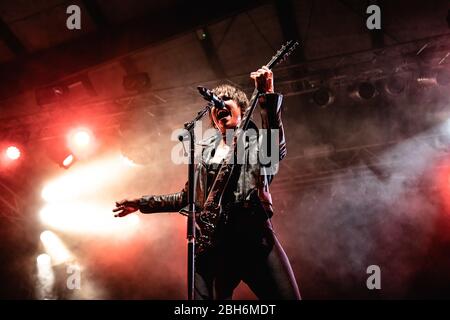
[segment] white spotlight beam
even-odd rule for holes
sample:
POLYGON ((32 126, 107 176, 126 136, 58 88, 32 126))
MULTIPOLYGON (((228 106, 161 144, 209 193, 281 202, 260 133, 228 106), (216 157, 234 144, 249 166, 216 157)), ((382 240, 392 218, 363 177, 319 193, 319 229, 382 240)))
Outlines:
POLYGON ((53 266, 71 261, 74 257, 72 255, 58 236, 51 231, 47 230, 41 233, 40 238, 48 254, 51 258, 53 266))

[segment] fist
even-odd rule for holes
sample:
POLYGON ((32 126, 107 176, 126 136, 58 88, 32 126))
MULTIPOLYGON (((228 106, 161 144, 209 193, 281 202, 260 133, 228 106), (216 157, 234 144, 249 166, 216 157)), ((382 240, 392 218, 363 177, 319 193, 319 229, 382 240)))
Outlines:
POLYGON ((266 66, 262 66, 261 68, 256 71, 251 73, 250 76, 254 81, 255 83, 255 87, 259 92, 264 93, 274 93, 273 74, 273 72, 266 66))

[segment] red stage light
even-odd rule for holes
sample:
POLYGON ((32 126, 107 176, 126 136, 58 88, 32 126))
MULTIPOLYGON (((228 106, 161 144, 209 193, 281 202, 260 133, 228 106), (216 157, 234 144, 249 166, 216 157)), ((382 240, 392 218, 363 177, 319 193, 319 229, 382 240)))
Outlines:
POLYGON ((11 160, 17 160, 21 155, 21 151, 15 146, 9 146, 6 150, 6 156, 11 160))
POLYGON ((77 131, 73 134, 73 140, 75 144, 79 147, 84 147, 88 146, 91 140, 91 136, 89 132, 86 130, 82 129, 77 131))
POLYGON ((65 168, 67 168, 72 164, 74 160, 74 156, 71 154, 67 156, 63 161, 63 163, 62 163, 65 168))
POLYGON ((68 146, 72 153, 79 159, 85 158, 92 154, 95 148, 95 144, 94 137, 92 133, 89 129, 85 128, 78 128, 69 132, 68 137, 68 146))

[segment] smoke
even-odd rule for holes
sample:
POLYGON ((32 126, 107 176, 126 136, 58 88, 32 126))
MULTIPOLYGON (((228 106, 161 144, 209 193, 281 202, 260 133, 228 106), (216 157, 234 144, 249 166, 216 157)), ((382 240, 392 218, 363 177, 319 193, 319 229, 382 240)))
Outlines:
MULTIPOLYGON (((359 130, 351 134, 341 119, 340 115, 333 118, 333 126, 326 129, 340 131, 338 145, 351 145, 360 140, 360 145, 388 141, 403 140, 375 154, 371 160, 354 162, 328 180, 327 184, 318 183, 312 187, 293 190, 291 195, 286 188, 275 197, 275 205, 279 213, 274 216, 274 224, 293 265, 304 298, 390 298, 413 297, 422 293, 414 291, 420 272, 427 262, 427 256, 436 234, 436 226, 442 213, 442 204, 437 194, 432 192, 433 181, 439 173, 437 167, 448 150, 436 148, 436 139, 432 136, 447 135, 447 122, 418 134, 420 128, 424 128, 424 118, 419 124, 396 117, 398 122, 382 122, 374 116, 366 116, 358 122, 359 130), (369 291, 366 286, 366 281, 369 276, 366 271, 369 265, 378 265, 381 270, 382 291, 369 291), (409 139, 405 139, 405 132, 402 128, 402 123, 416 128, 408 130, 409 139)), ((299 172, 317 173, 323 171, 323 159, 314 159, 306 163, 304 168, 289 159, 285 169, 297 168, 299 172)), ((315 119, 316 123, 306 125, 302 122, 295 127, 288 121, 286 131, 294 137, 307 131, 311 137, 313 131, 323 119, 315 119)), ((288 155, 301 153, 300 144, 288 144, 288 155)), ((305 137, 304 145, 314 144, 305 137)), ((448 283, 450 279, 444 277, 441 282, 448 283)))
MULTIPOLYGON (((328 143, 334 138, 336 147, 404 140, 377 154, 378 162, 390 164, 379 168, 359 162, 346 168, 345 172, 333 178, 332 183, 298 191, 278 190, 274 188, 275 213, 274 222, 276 230, 290 258, 304 298, 358 298, 367 297, 396 298, 408 295, 423 264, 430 246, 440 210, 438 201, 423 190, 424 176, 435 174, 434 165, 443 152, 428 143, 427 136, 433 132, 411 135, 414 131, 419 132, 423 125, 414 126, 411 115, 386 110, 388 106, 362 111, 349 106, 339 110, 321 110, 317 112, 298 108, 303 102, 293 98, 285 103, 285 120, 288 148, 288 154, 275 181, 303 172, 314 173, 321 172, 326 159, 314 159, 306 162, 304 167, 291 166, 288 158, 302 153, 306 147, 328 143), (382 291, 373 293, 366 288, 367 267, 373 263, 381 267, 382 291)), ((154 117, 150 114, 134 116, 129 128, 122 128, 122 144, 117 146, 112 140, 105 142, 104 153, 88 161, 78 162, 68 170, 67 174, 105 159, 118 159, 124 144, 137 151, 144 151, 139 156, 148 160, 145 165, 132 167, 116 166, 94 170, 90 174, 95 183, 76 189, 86 192, 75 199, 66 200, 62 203, 68 210, 60 209, 61 215, 71 211, 73 202, 84 205, 96 204, 94 212, 79 212, 89 227, 83 232, 73 232, 52 227, 81 265, 81 291, 66 291, 65 286, 68 274, 65 269, 55 272, 55 285, 61 289, 57 298, 94 299, 184 299, 186 291, 186 219, 176 213, 139 215, 139 224, 125 232, 119 228, 106 232, 89 218, 91 214, 111 217, 115 201, 125 198, 134 198, 146 194, 162 194, 180 191, 187 179, 187 167, 174 165, 171 160, 171 150, 178 142, 170 140, 171 132, 190 118, 161 113, 154 117), (101 178, 99 173, 107 171, 107 178, 101 178)), ((38 219, 40 207, 30 208, 31 214, 37 218, 29 221, 36 232, 29 235, 27 241, 35 244, 37 250, 28 254, 34 258, 44 250, 39 244, 39 233, 49 228, 38 219)), ((42 185, 67 172, 62 170, 46 170, 48 163, 40 163, 36 168, 43 168, 39 176, 42 185)), ((235 292, 235 298, 255 298, 244 285, 235 292)), ((29 202, 44 204, 39 194, 29 202)), ((127 224, 125 219, 115 218, 114 225, 127 224)), ((43 188, 36 188, 38 194, 43 188)))
MULTIPOLYGON (((379 163, 390 164, 379 168, 359 162, 348 167, 330 183, 294 192, 273 190, 276 211, 273 219, 277 234, 290 258, 304 298, 359 298, 368 297, 395 298, 408 296, 430 248, 440 209, 438 201, 423 190, 424 176, 435 175, 434 165, 444 153, 426 139, 434 131, 427 131, 396 144, 376 155, 379 163), (381 292, 371 292, 366 288, 367 267, 374 264, 381 267, 381 292)), ((126 231, 119 229, 127 224, 125 218, 115 218, 114 223, 120 227, 106 232, 91 221, 87 212, 78 212, 89 228, 75 232, 52 227, 81 265, 81 290, 69 291, 65 288, 68 275, 65 268, 55 272, 55 286, 60 289, 57 298, 72 299, 184 299, 186 291, 186 219, 176 213, 139 215, 138 225, 126 231)), ((112 217, 114 201, 150 194, 162 194, 180 191, 187 179, 187 167, 173 164, 170 157, 172 149, 178 142, 170 140, 171 132, 187 119, 162 115, 156 119, 151 116, 141 122, 158 121, 158 126, 150 128, 142 124, 129 131, 123 142, 138 150, 147 144, 144 155, 151 158, 147 165, 129 167, 112 161, 119 161, 120 147, 112 143, 97 158, 77 163, 66 172, 61 169, 41 172, 42 187, 47 181, 98 163, 103 163, 99 170, 88 171, 95 183, 75 189, 86 192, 75 199, 65 199, 63 204, 68 210, 60 209, 61 215, 71 211, 73 202, 84 205, 95 204, 96 211, 88 214, 112 217), (116 163, 109 169, 105 166, 109 163, 116 163), (106 171, 107 178, 99 178, 106 171)), ((290 165, 289 156, 301 154, 305 147, 326 142, 328 138, 335 136, 343 146, 386 139, 403 138, 402 120, 391 122, 387 134, 379 116, 367 120, 363 114, 333 113, 326 119, 294 109, 296 100, 287 101, 284 116, 288 138, 288 157, 284 162, 290 165), (314 120, 315 126, 298 120, 314 120), (334 129, 336 134, 327 133, 325 127, 334 129), (322 132, 320 137, 315 136, 316 130, 322 132), (353 119, 354 123, 347 125, 348 119, 353 119), (355 130, 351 135, 347 130, 355 130)), ((275 180, 284 180, 284 176, 305 171, 312 173, 323 170, 323 160, 314 159, 307 162, 304 167, 282 167, 275 180)), ((32 221, 37 233, 29 236, 28 242, 39 243, 39 233, 47 229, 37 217, 41 207, 31 208, 38 222, 32 221)), ((234 298, 251 299, 255 296, 242 284, 235 293, 234 298)), ((34 257, 43 252, 43 247, 37 244, 37 251, 30 254, 34 257)), ((437 131, 444 133, 445 124, 437 131)), ((45 204, 41 198, 38 203, 45 204)))
MULTIPOLYGON (((80 253, 86 262, 86 268, 105 292, 104 298, 113 299, 183 299, 185 291, 186 266, 185 259, 185 218, 176 213, 147 215, 139 214, 139 225, 135 232, 124 238, 120 234, 112 235, 108 239, 92 236, 90 241, 81 240, 80 253)), ((133 134, 142 139, 134 139, 129 135, 124 143, 131 145, 138 149, 147 145, 146 154, 151 158, 148 165, 135 167, 127 173, 115 172, 116 177, 110 184, 98 191, 98 201, 109 201, 110 205, 109 212, 113 207, 115 201, 125 198, 134 198, 149 194, 160 194, 177 192, 182 189, 187 178, 187 169, 183 166, 176 166, 171 161, 171 149, 177 142, 170 141, 170 132, 181 123, 180 119, 170 119, 166 117, 163 122, 159 117, 150 131, 148 126, 137 125, 133 134)))

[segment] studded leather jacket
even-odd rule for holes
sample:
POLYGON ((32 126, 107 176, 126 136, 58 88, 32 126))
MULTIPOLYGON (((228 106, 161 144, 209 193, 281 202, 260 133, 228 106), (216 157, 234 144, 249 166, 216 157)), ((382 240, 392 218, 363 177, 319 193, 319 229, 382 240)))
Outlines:
MULTIPOLYGON (((227 189, 222 200, 223 207, 239 204, 257 206, 269 219, 273 214, 272 201, 269 186, 278 167, 278 161, 284 158, 286 154, 286 145, 284 131, 281 118, 282 95, 274 93, 262 96, 259 100, 262 129, 276 129, 266 131, 266 140, 252 121, 248 130, 255 130, 247 137, 241 157, 242 161, 236 161, 237 171, 234 178, 228 184, 227 189), (270 146, 278 148, 278 156, 275 160, 270 155, 274 153, 270 146), (260 156, 262 151, 266 157, 260 156), (272 161, 267 161, 268 157, 272 161)), ((196 209, 201 209, 206 198, 214 177, 215 169, 210 161, 222 137, 218 134, 202 142, 203 149, 202 156, 196 168, 195 176, 196 186, 196 209)), ((179 211, 187 205, 188 197, 187 198, 188 184, 180 192, 163 195, 147 195, 140 198, 139 209, 142 213, 173 212, 179 211)))

